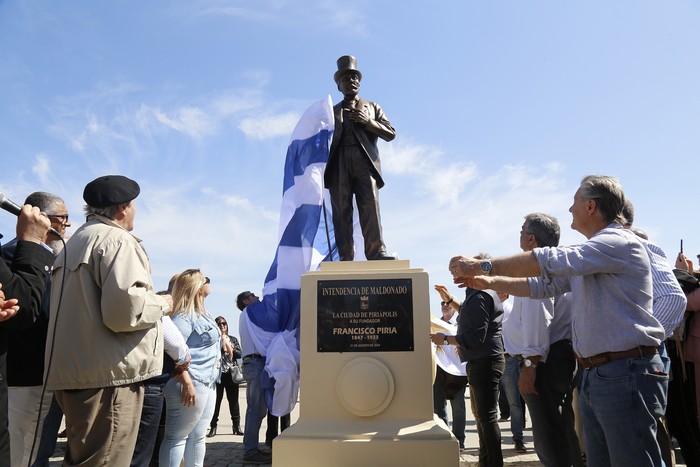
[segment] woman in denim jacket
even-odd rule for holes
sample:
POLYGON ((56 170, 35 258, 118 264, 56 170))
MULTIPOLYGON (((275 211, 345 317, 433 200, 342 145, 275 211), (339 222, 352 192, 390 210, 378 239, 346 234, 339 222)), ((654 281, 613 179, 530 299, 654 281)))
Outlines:
POLYGON ((219 377, 219 360, 222 347, 232 354, 232 348, 227 338, 222 336, 215 321, 205 310, 204 300, 210 293, 209 279, 197 269, 187 269, 177 277, 173 290, 173 310, 172 321, 184 336, 192 357, 188 371, 194 384, 195 394, 182 393, 181 383, 172 378, 165 386, 163 391, 166 401, 166 416, 165 437, 162 443, 159 456, 160 466, 179 467, 183 456, 185 467, 195 467, 203 465, 206 450, 205 439, 207 425, 213 414, 216 396, 216 382, 219 377))

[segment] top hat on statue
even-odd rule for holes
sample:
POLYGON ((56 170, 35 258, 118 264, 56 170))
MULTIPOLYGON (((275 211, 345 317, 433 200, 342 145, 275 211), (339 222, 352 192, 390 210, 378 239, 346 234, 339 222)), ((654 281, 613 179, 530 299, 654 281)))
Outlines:
POLYGON ((362 75, 357 66, 357 59, 353 56, 349 55, 345 55, 340 57, 337 62, 338 71, 334 75, 334 79, 337 84, 339 80, 344 73, 352 71, 357 73, 361 81, 362 75))

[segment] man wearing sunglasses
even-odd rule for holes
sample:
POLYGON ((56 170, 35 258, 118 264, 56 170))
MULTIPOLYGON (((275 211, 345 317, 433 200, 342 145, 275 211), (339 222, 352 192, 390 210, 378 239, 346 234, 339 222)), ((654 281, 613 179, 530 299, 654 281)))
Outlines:
MULTIPOLYGON (((41 397, 44 366, 44 353, 47 334, 49 305, 48 296, 50 289, 50 282, 40 307, 43 311, 29 328, 14 331, 8 335, 7 370, 10 443, 12 465, 27 465, 29 459, 37 419, 36 415, 41 397)), ((63 237, 66 232, 66 228, 71 226, 67 209, 62 198, 56 195, 44 192, 34 192, 27 197, 24 204, 36 207, 48 217, 52 228, 63 237)), ((62 248, 64 244, 57 235, 49 231, 42 242, 56 256, 62 248)), ((17 238, 4 245, 2 251, 3 258, 8 264, 12 263, 17 247, 17 238)), ((52 393, 47 391, 41 406, 41 422, 45 418, 51 403, 52 393)))
POLYGON ((26 205, 21 208, 17 223, 17 242, 14 259, 11 263, 0 259, 0 282, 1 290, 7 300, 12 300, 10 308, 5 308, 0 316, 0 466, 10 466, 10 437, 8 429, 8 393, 6 363, 8 340, 9 336, 18 330, 31 326, 42 313, 41 306, 51 265, 53 261, 53 255, 48 249, 41 245, 50 226, 49 221, 39 208, 26 205))

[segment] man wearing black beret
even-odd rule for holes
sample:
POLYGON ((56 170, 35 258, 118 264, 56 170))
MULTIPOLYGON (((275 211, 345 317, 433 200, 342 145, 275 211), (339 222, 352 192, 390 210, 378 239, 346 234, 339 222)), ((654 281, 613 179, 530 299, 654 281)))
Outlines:
POLYGON ((134 181, 124 176, 110 175, 97 178, 86 185, 84 192, 86 223, 75 232, 54 264, 49 331, 46 355, 48 373, 47 388, 53 391, 66 417, 67 443, 65 462, 69 465, 129 465, 136 441, 144 395, 142 381, 162 373, 163 338, 160 326, 160 318, 171 310, 169 303, 155 292, 151 277, 149 260, 137 237, 130 233, 134 226, 135 208, 134 199, 140 194, 140 186, 134 181))

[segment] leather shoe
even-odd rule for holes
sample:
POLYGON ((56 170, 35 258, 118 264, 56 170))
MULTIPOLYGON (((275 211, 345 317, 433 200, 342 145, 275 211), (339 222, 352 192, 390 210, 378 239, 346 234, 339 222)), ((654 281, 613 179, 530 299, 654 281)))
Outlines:
POLYGON ((233 435, 244 435, 244 433, 241 428, 240 426, 234 426, 233 429, 233 435))
POLYGON ((527 451, 527 449, 522 441, 515 441, 515 451, 518 453, 526 453, 527 451))
POLYGON ((388 255, 385 253, 376 256, 372 258, 369 259, 371 260, 396 260, 396 257, 388 255))
POLYGON ((218 427, 214 426, 212 427, 211 427, 207 435, 206 436, 210 438, 215 436, 217 432, 217 428, 218 427))

